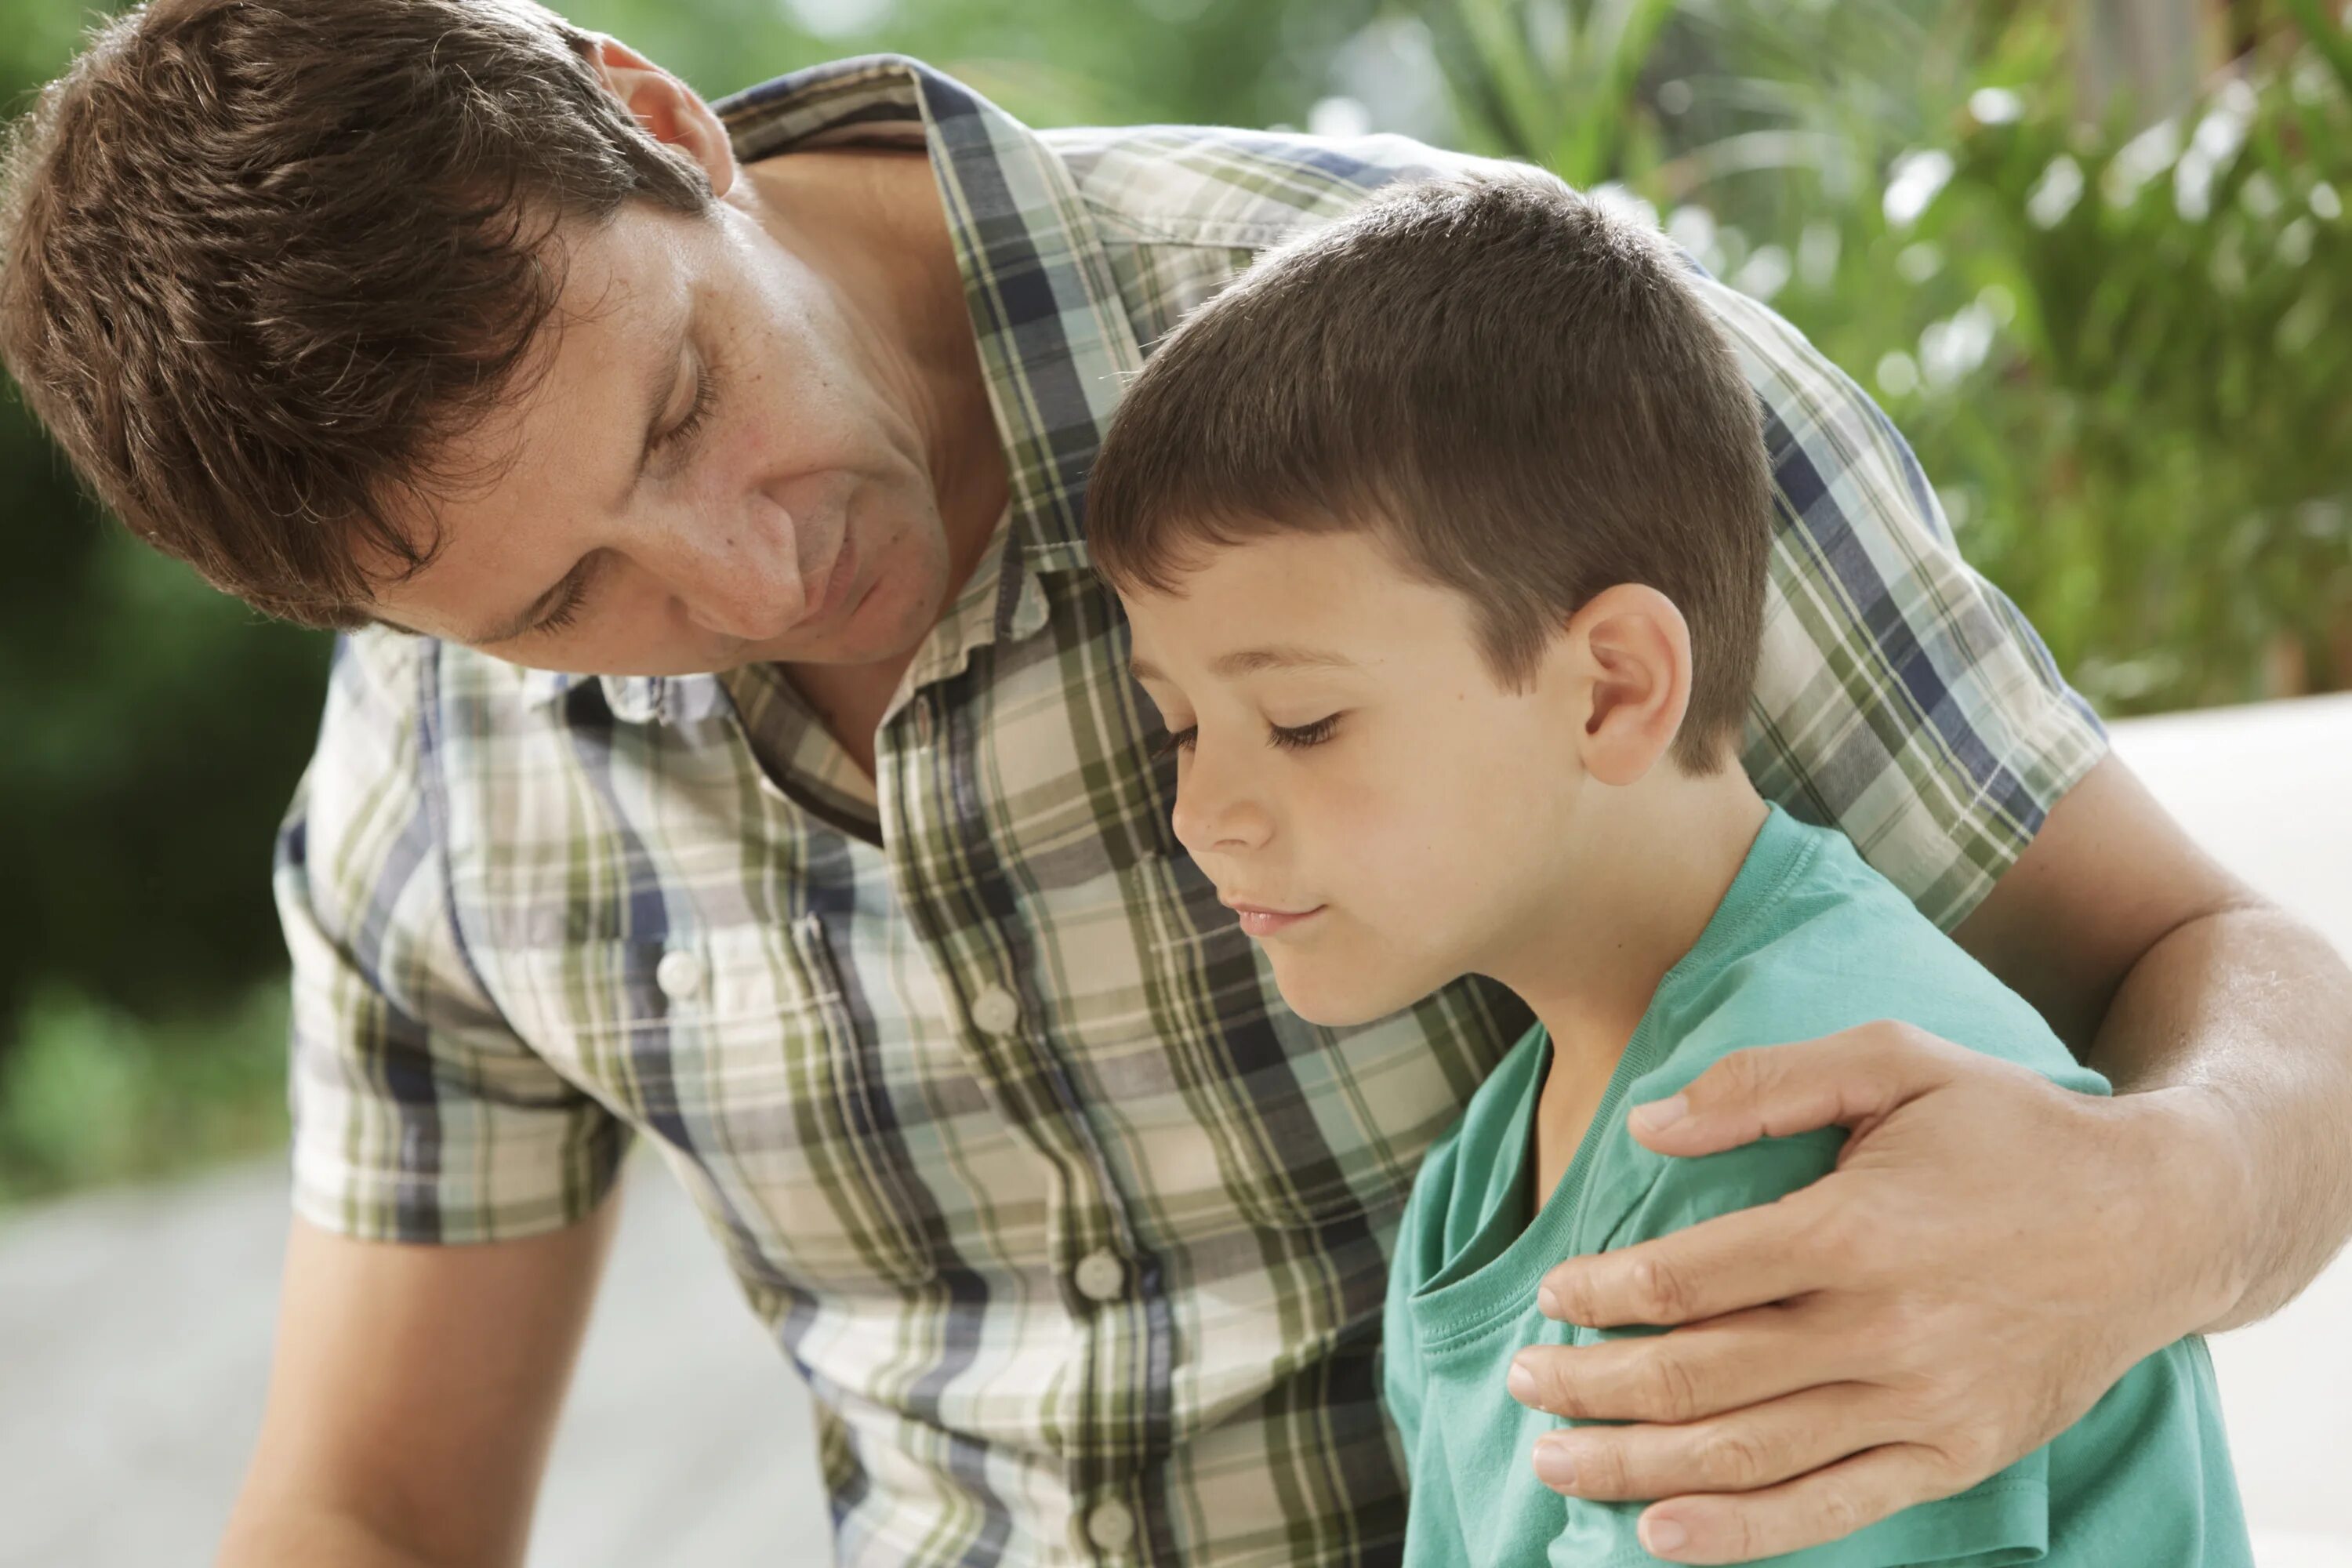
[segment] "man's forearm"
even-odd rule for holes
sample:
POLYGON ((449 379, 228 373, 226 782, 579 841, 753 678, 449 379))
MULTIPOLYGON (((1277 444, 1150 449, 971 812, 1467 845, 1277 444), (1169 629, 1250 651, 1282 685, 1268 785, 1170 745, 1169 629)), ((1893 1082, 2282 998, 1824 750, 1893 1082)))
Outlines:
POLYGON ((2352 978, 2343 961, 2314 930, 2268 904, 2248 903, 2185 922, 2144 953, 2118 988, 2085 1058, 2125 1095, 2155 1097, 2135 1109, 2165 1112, 2150 1120, 2151 1135, 2170 1146, 2153 1150, 2151 1170, 2178 1187, 2173 1213, 2196 1216, 2211 1237, 2210 1299, 2221 1305, 2204 1332, 2239 1326, 2274 1312, 2310 1282, 2352 1234, 2352 978))
POLYGON ((325 1563, 336 1568, 458 1568, 389 1542, 365 1522, 331 1510, 283 1508, 268 1510, 242 1501, 224 1537, 215 1568, 315 1568, 325 1563))

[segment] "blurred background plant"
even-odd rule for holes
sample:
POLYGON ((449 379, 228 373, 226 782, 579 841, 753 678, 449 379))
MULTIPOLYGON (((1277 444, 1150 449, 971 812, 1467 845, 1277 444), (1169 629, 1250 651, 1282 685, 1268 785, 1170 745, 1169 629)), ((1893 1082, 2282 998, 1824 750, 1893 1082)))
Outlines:
MULTIPOLYGON (((1916 445, 1967 554, 2032 618, 2074 680, 2114 715, 2352 687, 2352 36, 2335 0, 572 0, 575 20, 627 37, 711 97, 814 60, 882 47, 924 56, 1037 124, 1160 121, 1289 125, 1336 135, 1381 130, 1535 161, 1649 208, 1709 270, 1778 308, 1875 395, 1916 445)), ((0 900, 0 1202, 92 1182, 163 1173, 282 1138, 282 965, 265 876, 271 830, 308 751, 327 658, 323 639, 264 622, 133 545, 88 503, 13 399, 0 399, 0 481, 15 553, 0 590, 0 853, 15 894, 0 900)), ((13 110, 68 58, 91 10, 85 0, 0 0, 0 99, 13 110)))

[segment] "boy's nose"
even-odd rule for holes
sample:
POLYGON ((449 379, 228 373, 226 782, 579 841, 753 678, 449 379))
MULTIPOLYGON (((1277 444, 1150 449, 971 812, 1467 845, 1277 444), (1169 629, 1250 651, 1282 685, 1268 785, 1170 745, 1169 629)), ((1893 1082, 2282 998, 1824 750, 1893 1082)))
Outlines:
POLYGON ((1181 784, 1171 820, 1179 840, 1193 854, 1263 848, 1271 837, 1272 819, 1261 803, 1250 794, 1209 773, 1196 749, 1194 763, 1181 784))

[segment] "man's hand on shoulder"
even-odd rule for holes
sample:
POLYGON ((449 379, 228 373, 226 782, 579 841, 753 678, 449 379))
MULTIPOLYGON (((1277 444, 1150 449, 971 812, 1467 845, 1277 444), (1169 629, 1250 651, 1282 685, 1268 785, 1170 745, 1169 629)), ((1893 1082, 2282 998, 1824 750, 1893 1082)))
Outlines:
POLYGON ((1629 1422, 1546 1439, 1573 1468, 1564 1494, 1607 1500, 1663 1499, 1643 1520, 1643 1542, 1657 1554, 1689 1563, 1730 1563, 1832 1541, 1905 1507, 1964 1490, 2070 1426, 2132 1363, 2186 1332, 2217 1306, 2189 1292, 2157 1300, 2143 1291, 2147 1234, 2172 1222, 2138 1175, 2180 1149, 2154 1147, 2135 1107, 2058 1088, 2031 1070, 1958 1048, 1899 1024, 1727 1057, 1674 1102, 1633 1111, 1635 1135, 1659 1152, 1690 1157, 1832 1124, 1853 1130, 1835 1173, 1788 1197, 1624 1249, 1570 1261, 1545 1278, 1543 1304, 1549 1316, 1589 1326, 1687 1325, 1668 1335, 1522 1352, 1538 1407, 1566 1415, 1629 1422))

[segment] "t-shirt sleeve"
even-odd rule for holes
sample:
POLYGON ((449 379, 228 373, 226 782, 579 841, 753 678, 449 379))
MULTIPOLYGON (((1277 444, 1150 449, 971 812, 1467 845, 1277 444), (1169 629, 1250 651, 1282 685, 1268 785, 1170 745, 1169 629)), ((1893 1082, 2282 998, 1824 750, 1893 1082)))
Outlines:
POLYGON ((450 910, 436 800, 428 779, 431 643, 372 632, 340 640, 318 747, 279 833, 274 887, 293 970, 290 1067, 295 1211, 320 1227, 362 1239, 448 1244, 510 1238, 557 1229, 586 1216, 611 1186, 627 1144, 625 1125, 562 1077, 512 1032, 473 971, 450 910))
MULTIPOLYGON (((2038 1561, 2046 1550, 2048 1536, 2047 1450, 2041 1449, 1957 1496, 1913 1507, 1836 1542, 1758 1561, 1790 1568, 1894 1568, 1913 1563, 1988 1568, 2038 1561)), ((1777 1201, 1830 1173, 1844 1134, 1830 1130, 1792 1138, 1774 1139, 1696 1159, 1671 1159, 1641 1151, 1656 1173, 1601 1250, 1618 1250, 1735 1211, 1777 1201)), ((1656 1563, 1640 1545, 1636 1528, 1645 1503, 1597 1503, 1577 1500, 1568 1505, 1564 1530, 1549 1547, 1549 1561, 1559 1568, 1621 1568, 1656 1563)), ((1591 1338, 1611 1340, 1655 1334, 1654 1328, 1602 1331, 1591 1338)))
POLYGON ((1908 446, 1877 405, 1789 323, 1758 302, 1702 277, 1695 284, 1736 351, 1761 405, 1775 491, 1775 531, 1761 653, 1742 758, 1760 792, 1803 819, 1839 829, 1939 928, 1951 930, 1974 908, 2039 830, 2049 809, 2106 752, 2106 736, 2086 702, 2068 687, 2035 631, 2008 598, 1963 562, 1937 498, 1908 446))

